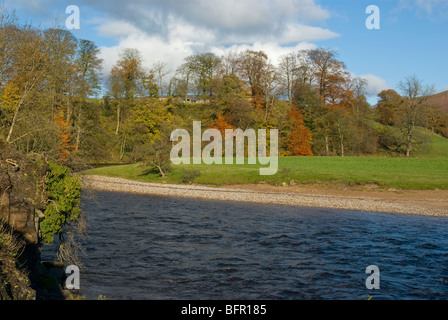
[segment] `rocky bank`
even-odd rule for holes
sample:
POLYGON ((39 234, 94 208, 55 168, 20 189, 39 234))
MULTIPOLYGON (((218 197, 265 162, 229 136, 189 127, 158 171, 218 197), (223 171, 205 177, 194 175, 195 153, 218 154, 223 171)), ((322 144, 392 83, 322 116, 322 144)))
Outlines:
POLYGON ((44 162, 33 161, 20 153, 13 147, 0 141, 0 300, 31 300, 36 299, 38 295, 36 289, 46 271, 40 260, 39 237, 39 222, 44 216, 45 205, 47 200, 45 193, 45 180, 48 167, 44 162))

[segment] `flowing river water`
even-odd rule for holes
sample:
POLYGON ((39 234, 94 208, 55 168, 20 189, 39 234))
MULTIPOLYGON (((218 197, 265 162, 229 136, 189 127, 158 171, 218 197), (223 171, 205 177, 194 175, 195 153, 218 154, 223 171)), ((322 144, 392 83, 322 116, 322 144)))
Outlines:
POLYGON ((364 299, 371 295, 375 299, 448 299, 448 219, 444 218, 273 205, 164 197, 100 191, 94 193, 94 197, 83 197, 82 204, 88 223, 88 237, 81 241, 86 253, 81 256, 81 293, 89 299, 96 299, 100 295, 119 300, 136 299, 195 299, 293 300, 306 299, 364 299), (380 271, 380 289, 366 289, 366 266, 377 265, 380 271))

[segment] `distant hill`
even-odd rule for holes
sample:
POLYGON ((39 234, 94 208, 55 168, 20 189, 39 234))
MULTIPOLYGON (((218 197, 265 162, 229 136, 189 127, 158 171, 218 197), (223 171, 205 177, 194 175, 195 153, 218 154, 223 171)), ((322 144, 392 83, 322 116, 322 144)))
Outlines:
POLYGON ((444 111, 444 112, 448 112, 448 91, 444 91, 444 92, 439 93, 431 96, 428 101, 429 104, 434 106, 444 111))

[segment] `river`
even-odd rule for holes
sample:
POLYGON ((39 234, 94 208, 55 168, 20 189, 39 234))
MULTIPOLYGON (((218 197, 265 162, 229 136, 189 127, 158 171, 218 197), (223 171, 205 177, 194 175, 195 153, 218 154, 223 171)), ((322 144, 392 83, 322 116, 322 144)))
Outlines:
POLYGON ((95 192, 93 197, 84 197, 81 204, 88 221, 88 237, 82 240, 86 255, 81 255, 81 292, 89 299, 95 299, 100 295, 113 299, 165 299, 201 299, 288 300, 315 299, 360 300, 371 296, 375 299, 448 299, 448 218, 442 218, 380 213, 374 213, 274 205, 177 198, 109 192, 95 192), (380 270, 379 289, 366 289, 366 268, 375 264, 380 270))

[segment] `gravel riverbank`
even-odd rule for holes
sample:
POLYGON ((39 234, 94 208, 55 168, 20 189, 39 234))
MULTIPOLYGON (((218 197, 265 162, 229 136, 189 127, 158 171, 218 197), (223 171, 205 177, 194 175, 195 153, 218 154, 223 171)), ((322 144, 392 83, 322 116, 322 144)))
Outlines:
POLYGON ((448 217, 448 190, 430 191, 363 191, 341 190, 326 190, 303 188, 259 186, 255 185, 218 188, 212 187, 185 185, 174 185, 150 183, 146 183, 111 177, 82 175, 80 179, 85 189, 135 193, 165 196, 234 201, 255 202, 259 203, 291 205, 306 207, 315 207, 374 212, 381 212, 448 217))

